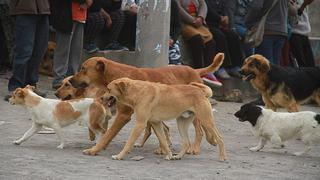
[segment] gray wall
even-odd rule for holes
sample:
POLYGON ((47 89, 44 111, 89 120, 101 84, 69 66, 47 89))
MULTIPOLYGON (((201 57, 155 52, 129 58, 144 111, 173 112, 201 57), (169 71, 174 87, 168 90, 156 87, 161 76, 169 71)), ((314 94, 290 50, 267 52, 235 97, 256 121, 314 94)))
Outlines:
POLYGON ((314 1, 309 7, 309 16, 311 24, 312 30, 312 31, 310 35, 312 37, 320 37, 320 0, 314 0, 314 1))

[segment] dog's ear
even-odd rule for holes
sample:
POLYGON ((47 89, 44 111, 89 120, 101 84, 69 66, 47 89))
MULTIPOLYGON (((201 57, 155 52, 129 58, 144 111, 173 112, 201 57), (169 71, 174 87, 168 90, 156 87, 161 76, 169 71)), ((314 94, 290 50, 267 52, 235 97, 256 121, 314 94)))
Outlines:
POLYGON ((122 81, 121 81, 116 84, 116 85, 118 89, 121 94, 124 94, 126 90, 126 83, 122 81))
POLYGON ((35 90, 35 86, 27 85, 26 84, 25 88, 33 91, 35 90))
POLYGON ((104 72, 105 70, 105 66, 104 62, 100 61, 97 61, 96 68, 97 71, 100 72, 104 72))
POLYGON ((24 93, 23 89, 19 88, 15 91, 15 95, 19 97, 20 98, 24 98, 25 96, 25 91, 24 93))
POLYGON ((264 61, 262 61, 258 59, 254 59, 253 62, 255 66, 260 72, 265 73, 269 71, 270 69, 270 67, 268 63, 264 61))

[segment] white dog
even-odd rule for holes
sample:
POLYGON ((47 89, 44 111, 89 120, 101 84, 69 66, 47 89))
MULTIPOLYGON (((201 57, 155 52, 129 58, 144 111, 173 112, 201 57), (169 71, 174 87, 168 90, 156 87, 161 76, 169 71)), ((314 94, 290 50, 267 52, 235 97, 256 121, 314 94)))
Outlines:
POLYGON ((283 142, 293 138, 301 138, 305 145, 305 151, 293 153, 297 156, 307 153, 311 149, 310 145, 320 143, 320 115, 314 112, 308 111, 297 112, 293 113, 281 112, 275 112, 271 110, 258 106, 251 104, 246 104, 241 107, 241 109, 234 114, 241 122, 248 121, 253 125, 252 130, 255 136, 259 136, 260 140, 257 146, 250 148, 251 151, 257 151, 261 150, 268 141, 278 146, 282 146, 283 142))
POLYGON ((53 129, 57 135, 60 141, 60 144, 57 148, 63 149, 65 144, 61 128, 69 125, 77 121, 81 121, 83 120, 88 122, 90 140, 94 140, 96 135, 97 134, 101 135, 106 131, 108 122, 105 117, 109 116, 109 120, 111 117, 111 113, 109 109, 104 108, 104 106, 100 103, 98 99, 93 99, 87 98, 76 100, 64 101, 53 99, 49 99, 43 98, 39 96, 33 92, 34 87, 28 85, 27 87, 23 88, 18 88, 14 91, 12 96, 9 100, 10 103, 14 105, 14 104, 21 105, 27 108, 31 115, 33 123, 31 128, 19 139, 13 142, 14 144, 19 145, 28 139, 40 130, 43 125, 44 125, 53 129))

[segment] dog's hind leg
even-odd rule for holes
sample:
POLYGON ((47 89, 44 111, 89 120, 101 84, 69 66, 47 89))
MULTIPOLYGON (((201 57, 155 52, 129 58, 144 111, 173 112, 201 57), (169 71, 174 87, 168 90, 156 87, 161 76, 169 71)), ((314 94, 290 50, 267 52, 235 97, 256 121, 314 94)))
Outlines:
POLYGON ((311 147, 309 143, 305 143, 305 146, 304 151, 300 152, 295 152, 294 155, 296 156, 300 156, 307 153, 311 150, 311 147))
POLYGON ((169 128, 166 124, 162 122, 164 131, 168 145, 171 146, 172 144, 171 140, 170 139, 170 135, 169 128))
POLYGON ((173 157, 175 159, 181 159, 184 155, 190 146, 190 141, 188 133, 189 126, 192 121, 194 118, 194 116, 188 117, 189 118, 184 118, 181 116, 177 118, 177 124, 180 136, 181 136, 182 143, 181 150, 178 154, 173 157))
POLYGON ((195 118, 193 122, 193 123, 195 130, 195 138, 194 142, 192 146, 190 146, 189 150, 186 152, 188 153, 197 155, 200 154, 200 147, 203 135, 202 129, 201 128, 201 124, 199 119, 195 118))
POLYGON ((265 145, 267 142, 267 140, 265 138, 261 137, 260 138, 258 145, 249 149, 251 151, 258 151, 262 149, 265 145))
POLYGON ((54 129, 55 133, 57 134, 58 138, 60 141, 60 145, 56 147, 59 149, 63 149, 65 144, 64 137, 60 126, 56 124, 50 127, 53 129, 54 129))
POLYGON ((166 139, 164 131, 163 123, 161 122, 153 122, 151 123, 156 135, 157 136, 160 143, 160 146, 162 150, 163 150, 166 155, 165 159, 168 160, 174 160, 173 156, 166 139))
POLYGON ((14 144, 19 145, 23 142, 27 140, 39 131, 41 130, 42 125, 35 123, 33 123, 32 126, 20 139, 13 141, 14 144))

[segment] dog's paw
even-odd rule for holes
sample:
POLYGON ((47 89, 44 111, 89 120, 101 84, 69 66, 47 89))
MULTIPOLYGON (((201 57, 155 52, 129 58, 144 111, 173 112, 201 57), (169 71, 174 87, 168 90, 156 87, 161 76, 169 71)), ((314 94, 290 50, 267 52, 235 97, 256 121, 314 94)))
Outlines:
POLYGON ((63 149, 64 148, 64 144, 60 144, 60 145, 56 147, 59 149, 63 149))
POLYGON ((256 152, 260 150, 261 149, 257 147, 253 147, 248 149, 251 151, 256 152))
POLYGON ((166 155, 165 158, 165 160, 174 160, 173 155, 166 155))
POLYGON ((95 151, 91 149, 87 149, 82 151, 84 153, 82 154, 94 156, 97 155, 97 151, 96 153, 95 151))
POLYGON ((112 159, 115 160, 122 160, 122 157, 119 155, 112 155, 112 159))
POLYGON ((12 144, 19 145, 22 143, 20 140, 16 140, 12 142, 14 143, 12 144))
POLYGON ((181 160, 182 156, 180 155, 173 155, 171 160, 181 160))
POLYGON ((200 148, 198 147, 199 148, 191 147, 187 150, 186 154, 187 153, 188 154, 199 155, 200 153, 200 148))
POLYGON ((158 147, 158 148, 154 150, 154 154, 161 155, 162 155, 166 154, 164 150, 161 149, 163 148, 158 147))

